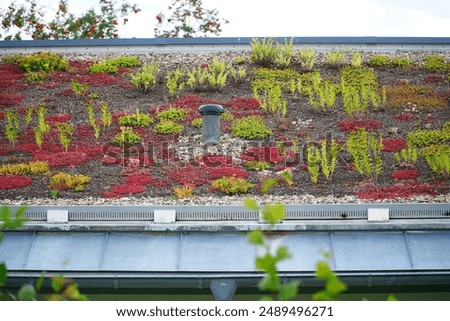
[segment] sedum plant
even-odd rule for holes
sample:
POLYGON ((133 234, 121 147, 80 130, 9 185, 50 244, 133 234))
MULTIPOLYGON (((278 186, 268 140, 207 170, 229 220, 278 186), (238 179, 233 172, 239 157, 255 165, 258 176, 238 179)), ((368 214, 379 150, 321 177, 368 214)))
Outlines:
POLYGON ((239 84, 243 83, 246 80, 247 76, 247 72, 245 68, 241 66, 235 67, 231 66, 230 68, 229 66, 229 74, 234 83, 239 84))
POLYGON ((346 113, 350 116, 367 111, 370 103, 377 109, 383 104, 382 98, 377 92, 379 86, 376 73, 372 68, 362 67, 355 67, 349 66, 342 69, 340 75, 340 83, 342 99, 346 113))
POLYGON ((223 192, 223 193, 231 195, 245 193, 255 185, 250 183, 245 179, 232 176, 225 176, 220 178, 213 181, 212 186, 213 188, 223 192))
POLYGON ((374 55, 370 57, 367 63, 369 66, 374 67, 379 67, 377 68, 383 67, 385 68, 390 66, 391 62, 389 57, 382 55, 374 55))
POLYGON ((418 109, 432 110, 434 109, 447 107, 447 99, 443 96, 439 94, 430 86, 421 85, 403 84, 404 85, 390 86, 386 86, 386 93, 388 101, 388 106, 393 109, 397 109, 404 108, 410 105, 414 105, 418 109))
POLYGON ((291 170, 283 170, 281 173, 281 177, 284 182, 289 186, 293 186, 294 183, 293 178, 293 174, 291 170))
POLYGON ((157 113, 157 118, 160 120, 182 121, 186 119, 188 113, 186 110, 178 108, 170 108, 168 109, 157 113))
POLYGON ((39 52, 35 53, 21 56, 17 59, 19 65, 26 73, 33 72, 42 72, 49 73, 58 70, 66 70, 69 66, 68 61, 64 59, 61 55, 55 53, 49 52, 39 52))
POLYGON ((185 84, 184 80, 185 74, 181 69, 178 68, 173 71, 169 71, 166 76, 166 86, 170 95, 173 96, 180 92, 184 90, 185 84))
POLYGON ((58 138, 60 142, 63 146, 66 152, 68 151, 69 147, 72 137, 74 131, 74 127, 70 124, 66 123, 57 123, 58 134, 58 138))
POLYGON ((394 153, 394 157, 397 163, 401 166, 405 164, 410 165, 415 165, 418 159, 418 153, 419 155, 417 148, 409 144, 408 144, 406 148, 402 149, 400 152, 396 152, 394 153))
POLYGON ((44 139, 44 135, 40 129, 38 128, 40 127, 35 127, 34 130, 34 135, 36 144, 40 150, 41 148, 42 150, 42 146, 44 139))
POLYGON ((75 80, 72 79, 70 85, 71 90, 75 93, 76 97, 80 97, 84 96, 87 92, 89 88, 88 84, 85 83, 83 84, 80 83, 75 80))
POLYGON ((341 50, 337 51, 330 51, 326 53, 325 58, 325 62, 330 65, 333 66, 339 66, 343 64, 346 56, 345 52, 341 50))
POLYGON ((100 104, 101 114, 101 119, 103 126, 104 129, 108 127, 109 128, 112 124, 112 114, 109 108, 109 106, 107 102, 103 102, 100 104))
POLYGON ((37 161, 35 162, 24 163, 14 164, 6 164, 0 165, 0 175, 34 175, 48 172, 49 169, 48 162, 37 161))
POLYGON ((108 61, 112 64, 119 67, 136 67, 141 65, 141 62, 139 58, 135 56, 123 56, 121 57, 117 57, 109 59, 108 61))
POLYGON ((244 163, 244 166, 249 169, 259 171, 266 170, 270 168, 270 163, 266 161, 248 161, 244 163))
POLYGON ((49 76, 49 74, 47 72, 43 71, 30 71, 25 74, 25 78, 28 82, 43 83, 49 76))
POLYGON ((247 139, 261 139, 265 138, 273 133, 267 126, 262 118, 258 116, 248 116, 237 119, 232 123, 231 128, 231 132, 233 136, 239 137, 247 139))
POLYGON ((118 57, 105 60, 93 64, 88 70, 92 73, 108 73, 113 74, 118 72, 120 67, 136 67, 142 64, 138 57, 132 56, 125 56, 123 57, 118 57))
POLYGON ((264 92, 258 95, 256 98, 259 102, 262 109, 268 113, 276 115, 278 118, 278 120, 285 117, 287 113, 287 100, 282 98, 282 88, 278 85, 274 85, 269 88, 267 92, 264 92))
POLYGON ((121 133, 120 133, 115 136, 114 135, 113 141, 124 145, 132 145, 142 140, 141 136, 137 133, 133 131, 134 130, 130 127, 121 127, 121 133))
POLYGON ((450 145, 433 145, 422 149, 421 153, 424 157, 433 174, 441 178, 450 178, 450 145))
POLYGON ((299 50, 298 55, 298 57, 301 67, 306 69, 310 70, 313 68, 314 64, 314 56, 315 54, 313 49, 302 49, 304 50, 299 50))
POLYGON ((446 131, 445 129, 441 130, 436 129, 434 130, 414 130, 408 133, 407 137, 407 141, 408 145, 414 146, 418 148, 422 148, 427 147, 432 145, 436 145, 449 144, 450 142, 450 131, 446 131))
POLYGON ((434 54, 433 55, 429 55, 425 57, 423 61, 422 66, 425 70, 440 72, 446 72, 450 70, 450 62, 446 62, 443 56, 434 54))
POLYGON ((184 126, 175 122, 171 120, 163 120, 156 124, 153 131, 159 134, 178 134, 184 131, 184 126))
POLYGON ((217 91, 221 89, 226 85, 228 74, 229 73, 227 64, 223 61, 213 59, 212 63, 208 65, 207 72, 207 82, 209 87, 217 91))
POLYGON ((31 107, 29 106, 25 108, 25 126, 24 131, 26 131, 29 125, 33 119, 34 109, 34 107, 31 107))
POLYGON ((394 57, 392 58, 391 59, 391 65, 398 68, 407 69, 413 67, 413 63, 409 58, 405 57, 394 57))
POLYGON ((382 139, 381 134, 378 139, 375 137, 374 133, 366 131, 365 129, 361 129, 349 133, 346 144, 348 152, 352 155, 354 169, 366 179, 372 181, 375 183, 382 170, 383 160, 381 157, 381 152, 383 148, 382 139))
POLYGON ((363 58, 362 56, 362 52, 358 51, 352 51, 350 52, 351 58, 350 63, 352 67, 361 67, 362 65, 363 58))
POLYGON ((268 39, 264 38, 261 40, 257 38, 254 38, 251 43, 251 49, 250 60, 254 63, 263 66, 269 66, 283 68, 287 68, 291 63, 292 59, 294 55, 293 44, 293 40, 289 41, 289 43, 286 39, 283 45, 278 43, 272 39, 268 39))
POLYGON ((144 92, 148 92, 152 86, 156 84, 159 72, 159 62, 153 62, 148 64, 144 64, 138 71, 131 76, 131 82, 139 91, 144 92))
POLYGON ((317 184, 319 179, 319 174, 322 173, 327 181, 330 179, 336 167, 338 154, 341 147, 334 139, 329 142, 323 140, 319 146, 314 145, 309 142, 307 149, 307 169, 310 174, 310 178, 313 183, 317 184))
POLYGON ((278 184, 278 179, 273 177, 268 177, 262 180, 260 190, 262 194, 266 194, 270 191, 269 190, 277 186, 278 184))
POLYGON ((214 59, 210 64, 197 67, 190 69, 186 69, 186 86, 192 90, 196 91, 209 90, 213 90, 217 91, 221 89, 226 85, 229 73, 229 66, 223 61, 218 60, 214 59))
POLYGON ((101 129, 97 122, 96 118, 95 117, 94 106, 91 104, 87 104, 86 107, 86 111, 88 115, 88 122, 91 126, 94 132, 94 136, 96 140, 97 141, 100 136, 101 132, 101 129))
POLYGON ((196 128, 201 128, 203 124, 203 118, 196 118, 192 120, 190 124, 192 124, 190 125, 196 128))
POLYGON ((268 96, 269 92, 275 87, 280 87, 283 94, 284 93, 289 93, 294 94, 297 90, 298 83, 302 77, 300 73, 291 69, 277 69, 259 68, 252 71, 253 77, 251 84, 253 94, 255 98, 268 96))
POLYGON ((329 111, 333 109, 336 102, 336 97, 340 90, 339 85, 335 84, 330 80, 322 81, 321 77, 319 72, 312 72, 310 79, 311 83, 311 87, 305 88, 304 87, 303 92, 306 92, 309 98, 309 101, 312 107, 323 112, 329 111))
POLYGON ((190 69, 186 69, 186 75, 187 79, 186 82, 186 86, 192 90, 196 91, 200 91, 203 90, 208 78, 208 72, 206 68, 196 67, 197 68, 190 69))
POLYGON ((274 61, 275 65, 279 68, 288 68, 292 61, 294 54, 293 43, 293 39, 292 39, 288 42, 286 39, 284 45, 278 45, 278 52, 276 56, 274 61))
POLYGON ((75 192, 79 192, 84 190, 84 185, 91 181, 91 177, 79 174, 75 175, 61 172, 56 174, 51 177, 49 186, 53 190, 67 190, 67 189, 75 191, 75 192))
POLYGON ((154 120, 150 115, 141 113, 138 111, 135 113, 130 115, 126 115, 119 118, 118 122, 120 126, 130 126, 147 127, 151 125, 154 121, 154 120))
POLYGON ((14 146, 16 142, 19 135, 20 128, 19 127, 19 122, 18 115, 17 111, 8 109, 5 113, 6 122, 5 131, 5 135, 8 140, 12 146, 14 146))
POLYGON ((41 104, 38 109, 37 111, 38 119, 38 125, 37 125, 40 132, 44 135, 49 133, 51 129, 51 127, 49 123, 47 122, 45 117, 47 110, 45 106, 46 105, 41 104))
POLYGON ((41 150, 45 135, 49 133, 51 129, 51 128, 50 124, 46 121, 45 117, 46 113, 46 106, 41 104, 38 109, 37 112, 38 119, 37 121, 37 125, 34 129, 34 131, 35 141, 37 145, 41 150))
POLYGON ((184 186, 175 187, 173 190, 174 195, 176 199, 183 199, 188 198, 193 196, 193 193, 196 187, 188 185, 182 185, 184 186))
POLYGON ((251 52, 250 59, 252 62, 262 66, 273 66, 276 58, 278 54, 278 49, 277 45, 274 40, 264 38, 260 41, 258 38, 254 38, 251 43, 251 52))

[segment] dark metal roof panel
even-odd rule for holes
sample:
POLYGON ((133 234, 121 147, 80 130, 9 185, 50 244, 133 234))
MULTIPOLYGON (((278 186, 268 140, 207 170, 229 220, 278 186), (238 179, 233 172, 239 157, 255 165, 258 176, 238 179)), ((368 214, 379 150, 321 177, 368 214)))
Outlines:
POLYGON ((415 269, 450 269, 450 231, 445 231, 441 232, 435 231, 432 232, 428 231, 414 231, 406 233, 411 251, 411 255, 413 263, 415 269))
POLYGON ((105 233, 37 233, 34 238, 32 246, 30 250, 28 258, 25 265, 25 269, 46 271, 57 270, 65 271, 76 270, 98 270, 101 261, 105 237, 105 233))
POLYGON ((255 247, 249 244, 245 234, 229 234, 198 233, 194 234, 183 235, 182 245, 180 249, 180 260, 179 271, 255 271, 253 260, 256 252, 255 247))
MULTIPOLYGON (((308 233, 292 234, 285 236, 282 242, 288 249, 292 256, 291 259, 281 262, 279 266, 281 271, 298 270, 313 271, 318 260, 324 260, 324 253, 333 253, 331 236, 330 232, 310 232, 308 233)), ((334 261, 329 263, 334 267, 334 261)))
POLYGON ((176 271, 178 264, 178 253, 180 241, 180 234, 156 234, 112 233, 108 235, 102 263, 100 267, 101 270, 117 270, 140 271, 176 271))
MULTIPOLYGON (((5 232, 3 240, 0 244, 0 262, 6 262, 9 270, 16 271, 75 271, 106 272, 117 271, 119 275, 123 272, 194 273, 226 272, 231 273, 255 273, 254 261, 257 253, 256 247, 248 243, 246 233, 211 233, 203 232, 181 233, 163 233, 101 232, 85 233, 73 232, 61 233, 5 232)), ((335 232, 295 232, 280 234, 274 233, 273 242, 287 246, 292 255, 291 259, 279 264, 280 272, 310 272, 315 270, 315 262, 324 259, 323 253, 329 253, 331 257, 330 266, 338 271, 361 272, 366 273, 392 271, 450 271, 450 230, 442 231, 357 231, 335 232)))
POLYGON ((336 262, 336 270, 370 270, 374 271, 381 270, 410 270, 412 267, 408 252, 408 250, 403 232, 370 232, 334 232, 334 242, 335 248, 334 255, 336 262))
POLYGON ((34 233, 26 233, 18 232, 10 233, 6 232, 0 244, 0 262, 6 262, 8 269, 16 269, 20 270, 24 268, 26 262, 31 249, 34 233))

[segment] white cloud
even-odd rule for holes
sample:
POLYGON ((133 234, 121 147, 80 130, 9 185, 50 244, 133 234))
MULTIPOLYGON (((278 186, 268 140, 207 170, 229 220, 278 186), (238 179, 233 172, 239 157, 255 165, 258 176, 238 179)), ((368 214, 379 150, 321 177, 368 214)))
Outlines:
MULTIPOLYGON (((204 6, 208 8, 218 8, 221 17, 228 19, 230 23, 224 26, 221 36, 226 37, 243 37, 264 36, 268 37, 317 36, 436 36, 450 37, 450 18, 448 0, 296 0, 203 0, 204 6)), ((155 16, 161 11, 165 12, 172 0, 128 0, 129 3, 137 3, 142 10, 139 14, 131 16, 127 25, 119 29, 122 38, 150 38, 154 36, 153 29, 156 21, 155 16)), ((80 13, 92 7, 98 7, 98 0, 69 0, 69 8, 71 12, 80 13)), ((36 0, 37 3, 56 9, 58 0, 36 0)), ((5 4, 10 2, 6 0, 2 0, 5 4)))
MULTIPOLYGON (((228 19, 231 23, 224 25, 221 37, 243 37, 264 36, 268 37, 319 36, 450 36, 450 15, 445 18, 433 14, 446 7, 447 0, 410 0, 341 0, 275 0, 203 0, 204 7, 217 8, 221 16, 228 19)), ((130 24, 127 28, 123 28, 122 37, 153 37, 154 17, 160 11, 166 10, 169 1, 153 0, 153 8, 158 8, 151 10, 143 7, 143 12, 129 20, 130 24)))
POLYGON ((401 36, 446 37, 450 36, 450 19, 442 18, 421 9, 409 8, 394 4, 385 4, 376 26, 377 30, 377 36, 401 36))

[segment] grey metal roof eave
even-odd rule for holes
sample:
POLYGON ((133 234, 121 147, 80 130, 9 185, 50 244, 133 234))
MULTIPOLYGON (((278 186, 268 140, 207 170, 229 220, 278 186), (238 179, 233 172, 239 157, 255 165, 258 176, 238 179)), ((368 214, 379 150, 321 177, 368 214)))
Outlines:
POLYGON ((288 39, 292 39, 294 44, 400 44, 450 44, 450 37, 385 37, 371 36, 349 37, 256 37, 213 37, 191 38, 128 38, 106 39, 69 39, 47 40, 22 40, 0 41, 0 48, 17 47, 60 47, 83 46, 127 46, 131 45, 144 46, 151 45, 155 46, 168 45, 216 45, 220 44, 225 45, 249 45, 254 38, 264 39, 262 38, 273 39, 281 43, 288 39))

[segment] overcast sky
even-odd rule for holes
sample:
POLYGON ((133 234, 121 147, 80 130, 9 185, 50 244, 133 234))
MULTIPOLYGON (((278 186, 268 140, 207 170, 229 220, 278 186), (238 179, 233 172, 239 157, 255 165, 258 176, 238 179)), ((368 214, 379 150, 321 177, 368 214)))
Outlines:
MULTIPOLYGON (((407 36, 450 37, 450 0, 203 0, 204 7, 218 9, 221 17, 229 20, 229 24, 223 25, 222 37, 248 37, 339 36, 407 36)), ((153 29, 156 21, 155 16, 160 12, 166 11, 172 0, 128 0, 128 2, 137 4, 143 11, 130 17, 128 25, 119 29, 120 38, 154 38, 153 29)), ((70 12, 83 12, 97 4, 98 0, 68 0, 70 12)), ((34 0, 39 4, 52 8, 56 8, 58 0, 34 0)), ((2 10, 12 0, 0 0, 2 10)))

